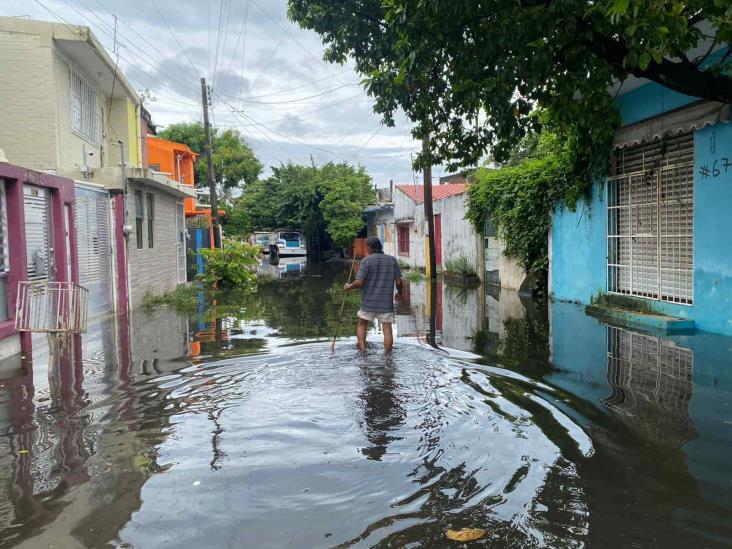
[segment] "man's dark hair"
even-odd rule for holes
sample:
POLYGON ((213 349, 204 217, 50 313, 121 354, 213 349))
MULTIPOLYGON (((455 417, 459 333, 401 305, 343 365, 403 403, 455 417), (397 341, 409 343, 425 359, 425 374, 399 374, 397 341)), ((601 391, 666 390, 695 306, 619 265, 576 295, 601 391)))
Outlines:
POLYGON ((375 236, 371 236, 366 239, 366 244, 372 252, 383 252, 382 244, 379 238, 375 236))

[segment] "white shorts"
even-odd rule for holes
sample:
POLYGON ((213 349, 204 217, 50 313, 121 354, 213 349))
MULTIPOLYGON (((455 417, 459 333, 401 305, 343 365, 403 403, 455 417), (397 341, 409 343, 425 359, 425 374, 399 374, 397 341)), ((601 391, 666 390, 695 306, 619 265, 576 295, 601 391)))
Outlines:
POLYGON ((357 314, 358 318, 365 320, 370 322, 376 320, 380 321, 382 323, 395 323, 395 316, 393 312, 382 313, 378 313, 359 310, 357 314))

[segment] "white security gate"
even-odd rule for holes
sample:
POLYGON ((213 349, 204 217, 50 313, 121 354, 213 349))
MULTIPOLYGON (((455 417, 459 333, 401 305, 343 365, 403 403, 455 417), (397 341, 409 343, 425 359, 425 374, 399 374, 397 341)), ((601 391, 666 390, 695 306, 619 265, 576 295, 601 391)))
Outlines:
POLYGON ((185 222, 184 209, 183 203, 176 203, 176 234, 177 240, 176 244, 177 260, 177 277, 178 283, 186 282, 187 275, 186 256, 186 244, 187 230, 185 222))
POLYGON ((629 158, 627 165, 617 165, 618 175, 607 179, 607 290, 611 292, 689 305, 693 303, 693 194, 694 182, 693 159, 693 140, 685 135, 661 146, 656 141, 647 148, 635 148, 623 153, 622 158, 629 158))
POLYGON ((75 209, 76 225, 76 236, 78 253, 79 283, 89 290, 89 313, 92 317, 110 312, 113 308, 112 293, 113 284, 111 262, 112 249, 111 245, 109 193, 105 190, 76 184, 76 199, 75 209))
POLYGON ((28 279, 32 281, 55 281, 55 270, 52 240, 52 220, 50 208, 51 200, 51 194, 49 189, 28 185, 24 185, 24 208, 28 279))
POLYGON ((500 274, 499 267, 501 252, 497 234, 494 225, 487 217, 484 222, 483 240, 484 244, 484 259, 485 281, 489 284, 500 285, 500 274))

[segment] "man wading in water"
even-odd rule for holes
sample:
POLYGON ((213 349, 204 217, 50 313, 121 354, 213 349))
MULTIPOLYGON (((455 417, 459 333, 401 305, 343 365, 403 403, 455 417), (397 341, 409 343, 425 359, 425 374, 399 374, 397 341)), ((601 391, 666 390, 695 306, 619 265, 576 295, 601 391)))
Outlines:
POLYGON ((383 253, 381 241, 376 237, 370 237, 365 241, 370 255, 363 259, 360 264, 356 279, 353 283, 343 285, 346 292, 356 289, 362 289, 362 298, 361 307, 357 314, 358 318, 357 335, 359 349, 364 352, 366 344, 366 332, 369 323, 376 319, 381 323, 384 336, 384 347, 387 352, 391 351, 393 346, 393 338, 392 325, 394 321, 394 301, 400 301, 403 284, 399 267, 396 258, 383 253), (394 295, 394 286, 398 291, 394 295))

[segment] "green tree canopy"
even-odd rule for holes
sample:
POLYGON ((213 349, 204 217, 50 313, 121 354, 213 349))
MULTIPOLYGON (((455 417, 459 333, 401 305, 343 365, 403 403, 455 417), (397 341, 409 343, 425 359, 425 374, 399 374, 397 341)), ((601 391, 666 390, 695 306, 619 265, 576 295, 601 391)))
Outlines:
POLYGON ((363 166, 355 167, 345 163, 330 162, 322 166, 289 164, 272 168, 273 173, 270 177, 246 186, 241 197, 236 202, 229 213, 229 218, 236 221, 236 230, 242 233, 257 229, 271 229, 279 227, 297 228, 309 236, 323 231, 339 246, 348 245, 363 226, 363 207, 375 200, 371 179, 363 166))
MULTIPOLYGON (((212 142, 214 171, 217 186, 225 190, 245 184, 250 184, 256 181, 262 171, 263 166, 254 154, 251 148, 237 130, 229 129, 222 131, 212 127, 212 142)), ((201 155, 205 153, 205 131, 202 122, 180 123, 169 125, 158 135, 165 139, 186 144, 195 152, 201 155)), ((208 187, 208 165, 203 155, 195 165, 195 187, 208 187)))
POLYGON ((589 175, 606 169, 609 143, 618 121, 610 89, 631 75, 652 80, 680 93, 732 103, 732 67, 729 45, 732 34, 732 4, 727 0, 517 0, 512 2, 460 0, 289 0, 289 16, 303 27, 317 31, 326 45, 326 60, 343 63, 351 56, 386 123, 393 124, 393 113, 400 107, 417 125, 415 137, 429 134, 432 160, 458 166, 475 165, 488 147, 499 161, 507 157, 510 149, 537 122, 530 114, 536 104, 548 108, 557 123, 575 128, 576 170, 589 175))

